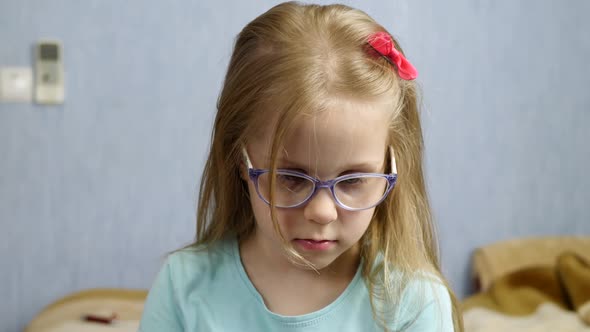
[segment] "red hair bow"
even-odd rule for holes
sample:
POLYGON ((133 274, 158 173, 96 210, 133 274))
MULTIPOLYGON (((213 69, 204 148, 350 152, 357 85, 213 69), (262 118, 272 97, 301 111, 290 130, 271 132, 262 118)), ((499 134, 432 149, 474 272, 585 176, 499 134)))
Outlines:
POLYGON ((406 59, 402 53, 395 49, 394 43, 390 35, 385 32, 376 32, 369 37, 368 41, 369 45, 379 53, 385 57, 388 61, 396 66, 400 77, 405 80, 412 80, 416 78, 418 73, 414 66, 406 59))

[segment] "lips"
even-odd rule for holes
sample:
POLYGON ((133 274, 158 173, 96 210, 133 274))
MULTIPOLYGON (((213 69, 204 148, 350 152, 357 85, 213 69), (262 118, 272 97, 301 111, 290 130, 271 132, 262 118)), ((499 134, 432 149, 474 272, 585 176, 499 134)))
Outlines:
POLYGON ((303 249, 311 251, 320 251, 327 250, 331 248, 335 245, 337 241, 333 240, 309 239, 295 239, 294 241, 296 245, 302 248, 303 249))

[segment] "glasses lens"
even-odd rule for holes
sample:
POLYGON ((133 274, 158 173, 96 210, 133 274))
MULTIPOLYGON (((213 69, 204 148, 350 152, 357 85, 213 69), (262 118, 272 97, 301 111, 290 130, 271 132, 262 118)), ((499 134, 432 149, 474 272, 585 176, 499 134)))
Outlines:
MULTIPOLYGON (((277 171, 276 177, 274 194, 275 204, 278 207, 289 207, 298 205, 306 200, 311 194, 314 188, 314 182, 304 177, 292 173, 281 171, 277 171)), ((258 179, 258 193, 268 202, 270 202, 270 173, 268 172, 260 175, 258 179)))
POLYGON ((338 200, 345 206, 355 209, 362 209, 372 207, 382 200, 388 188, 388 182, 385 177, 377 176, 360 176, 358 177, 347 178, 338 182, 335 186, 335 194, 338 200))

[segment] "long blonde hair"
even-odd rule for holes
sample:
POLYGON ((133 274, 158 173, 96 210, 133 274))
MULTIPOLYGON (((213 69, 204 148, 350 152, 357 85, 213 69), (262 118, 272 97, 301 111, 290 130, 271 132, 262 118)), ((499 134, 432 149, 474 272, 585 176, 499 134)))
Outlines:
MULTIPOLYGON (((431 275, 443 282, 452 296, 454 329, 462 332, 462 322, 456 299, 440 271, 438 251, 422 170, 423 141, 418 109, 417 89, 414 82, 399 79, 391 65, 383 58, 372 56, 367 44, 367 37, 373 33, 386 30, 362 11, 343 5, 303 5, 293 1, 275 6, 252 21, 238 35, 218 103, 209 155, 202 176, 198 206, 196 240, 191 246, 198 247, 206 246, 229 236, 245 238, 254 232, 255 222, 248 195, 247 185, 239 175, 242 164, 241 148, 249 139, 258 135, 272 114, 277 119, 271 151, 271 170, 276 170, 276 161, 281 143, 292 123, 304 113, 326 109, 328 100, 336 98, 350 98, 368 101, 387 98, 392 104, 389 138, 397 163, 398 181, 393 191, 384 202, 377 207, 369 227, 361 240, 362 274, 369 290, 375 319, 387 330, 389 312, 377 303, 384 301, 397 304, 405 287, 418 275, 431 275)), ((394 40, 399 51, 399 44, 394 40)))

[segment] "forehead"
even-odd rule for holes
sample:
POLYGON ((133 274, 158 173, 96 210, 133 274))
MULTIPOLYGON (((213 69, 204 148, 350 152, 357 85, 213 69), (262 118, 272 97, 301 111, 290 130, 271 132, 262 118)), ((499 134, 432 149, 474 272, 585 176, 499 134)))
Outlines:
MULTIPOLYGON (((290 127, 285 136, 279 155, 280 160, 305 165, 306 169, 317 170, 318 174, 324 170, 329 173, 334 168, 339 168, 354 164, 372 164, 379 168, 383 163, 388 141, 388 133, 390 114, 390 106, 385 103, 373 102, 361 102, 346 100, 339 100, 331 103, 323 110, 300 116, 290 127)), ((263 130, 266 134, 254 144, 255 150, 261 152, 266 162, 268 162, 269 153, 263 153, 271 150, 273 128, 269 123, 267 130, 263 130)))

